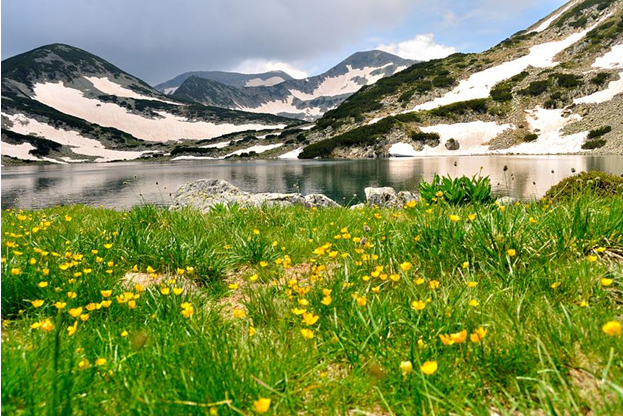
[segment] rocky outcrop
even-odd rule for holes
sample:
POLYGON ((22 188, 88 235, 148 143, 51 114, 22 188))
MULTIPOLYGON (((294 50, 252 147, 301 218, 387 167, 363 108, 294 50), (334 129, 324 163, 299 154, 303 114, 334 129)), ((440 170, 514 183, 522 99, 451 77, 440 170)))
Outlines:
POLYGON ((305 196, 298 193, 253 193, 245 192, 224 180, 214 179, 203 179, 180 186, 175 195, 172 209, 178 209, 184 207, 192 207, 204 211, 218 205, 229 206, 235 205, 256 207, 267 206, 303 206, 308 208, 315 207, 338 207, 337 203, 326 196, 321 194, 312 194, 305 196))
POLYGON ((456 140, 454 138, 450 138, 445 144, 446 149, 451 151, 455 151, 460 149, 460 143, 456 140))
POLYGON ((396 208, 404 206, 406 203, 417 199, 415 195, 407 191, 396 192, 393 187, 385 187, 377 188, 369 187, 365 188, 366 204, 369 206, 377 206, 383 208, 396 208))

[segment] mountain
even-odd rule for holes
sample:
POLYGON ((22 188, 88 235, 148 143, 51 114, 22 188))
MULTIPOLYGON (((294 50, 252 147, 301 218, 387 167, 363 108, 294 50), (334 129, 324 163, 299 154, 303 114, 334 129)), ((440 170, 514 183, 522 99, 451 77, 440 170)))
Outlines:
POLYGON ((58 163, 134 159, 148 155, 166 153, 177 141, 204 140, 231 133, 253 130, 273 130, 300 123, 297 121, 267 114, 248 113, 195 104, 182 103, 164 95, 141 80, 125 72, 108 62, 83 50, 68 45, 52 44, 18 55, 2 61, 2 163, 10 163, 15 160, 44 161, 58 163))
POLYGON ((251 112, 261 112, 309 120, 317 119, 327 111, 336 107, 348 97, 363 87, 407 68, 415 62, 381 51, 357 52, 323 74, 298 80, 293 78, 271 86, 234 86, 215 79, 208 79, 198 76, 190 76, 177 88, 172 96, 178 99, 208 105, 251 112))
POLYGON ((455 54, 446 58, 416 64, 392 76, 384 78, 352 95, 337 108, 327 112, 305 136, 308 146, 296 148, 300 158, 338 158, 512 153, 533 154, 588 152, 623 154, 623 8, 623 0, 573 0, 529 28, 514 35, 483 53, 455 54))
POLYGON ((280 83, 284 81, 293 79, 290 75, 282 71, 273 71, 257 74, 245 74, 233 72, 217 71, 193 71, 184 73, 170 80, 157 85, 154 88, 163 93, 169 95, 174 93, 184 81, 191 77, 196 77, 217 82, 226 85, 236 87, 245 87, 272 86, 280 83))

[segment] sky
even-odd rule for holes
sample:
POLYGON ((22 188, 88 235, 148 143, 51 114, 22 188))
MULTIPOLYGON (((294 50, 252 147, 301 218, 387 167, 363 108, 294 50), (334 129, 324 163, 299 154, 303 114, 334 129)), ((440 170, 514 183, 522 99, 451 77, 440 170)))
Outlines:
POLYGON ((258 0, 3 0, 1 7, 1 53, 2 59, 51 43, 64 43, 87 50, 153 85, 167 80, 181 73, 194 70, 224 70, 251 73, 280 69, 297 78, 320 74, 356 51, 380 49, 411 59, 427 60, 442 57, 455 52, 477 52, 487 49, 516 32, 525 29, 564 4, 564 0, 258 0))

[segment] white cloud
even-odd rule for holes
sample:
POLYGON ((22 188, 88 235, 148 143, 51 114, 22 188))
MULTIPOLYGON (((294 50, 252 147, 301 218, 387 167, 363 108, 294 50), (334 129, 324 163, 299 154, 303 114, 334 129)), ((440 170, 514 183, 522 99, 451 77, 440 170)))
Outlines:
POLYGON ((456 52, 455 48, 435 43, 434 36, 431 32, 426 34, 418 34, 412 39, 396 43, 384 44, 379 44, 376 48, 399 56, 403 58, 427 61, 433 59, 443 58, 456 52))
POLYGON ((303 70, 299 69, 288 63, 273 60, 255 59, 250 59, 242 62, 241 64, 234 68, 234 71, 244 73, 254 74, 255 73, 262 73, 272 71, 280 70, 285 72, 294 78, 299 79, 308 78, 308 73, 303 70))

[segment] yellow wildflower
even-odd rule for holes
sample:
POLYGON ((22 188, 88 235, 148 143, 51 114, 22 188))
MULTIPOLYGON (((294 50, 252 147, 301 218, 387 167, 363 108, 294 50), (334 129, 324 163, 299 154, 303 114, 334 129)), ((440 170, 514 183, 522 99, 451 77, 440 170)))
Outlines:
POLYGON ((484 339, 487 333, 487 330, 481 327, 479 327, 473 332, 475 333, 470 334, 470 340, 474 343, 478 343, 484 339))
POLYGON ((265 413, 269 411, 271 402, 271 399, 267 398, 262 398, 261 396, 258 400, 254 401, 254 408, 255 412, 260 413, 265 413))
POLYGON ((411 307, 415 310, 423 310, 426 306, 426 302, 422 300, 418 300, 416 301, 412 301, 411 303, 411 307))
POLYGON ((426 375, 430 375, 434 374, 437 370, 438 369, 438 365, 436 361, 425 361, 420 368, 421 371, 426 375))
POLYGON ((35 301, 31 301, 31 305, 32 304, 34 308, 38 308, 42 306, 44 303, 44 301, 42 300, 33 300, 35 301))
POLYGON ((617 337, 621 335, 622 331, 622 325, 618 322, 614 321, 610 321, 608 322, 602 326, 602 331, 608 335, 610 336, 617 337))
POLYGON ((413 365, 412 365, 411 361, 402 361, 399 366, 402 373, 405 377, 411 373, 413 369, 413 365))
POLYGON ((304 328, 300 330, 302 336, 306 339, 311 339, 314 337, 314 333, 312 330, 305 328, 304 328))

